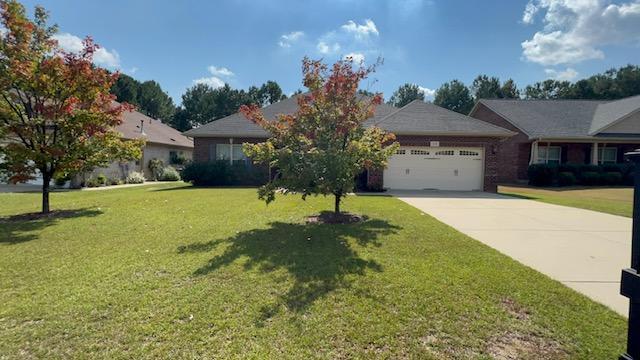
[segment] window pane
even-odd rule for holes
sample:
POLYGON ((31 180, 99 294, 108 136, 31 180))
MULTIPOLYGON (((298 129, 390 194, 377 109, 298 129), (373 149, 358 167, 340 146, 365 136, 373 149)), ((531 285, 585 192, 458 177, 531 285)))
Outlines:
POLYGON ((561 157, 561 147, 555 146, 548 147, 544 146, 538 148, 538 163, 544 163, 559 164, 561 157), (548 152, 548 158, 547 155, 547 150, 548 152))
POLYGON ((550 147, 548 150, 549 153, 548 158, 550 160, 560 160, 560 151, 561 151, 560 147, 550 147))
POLYGON ((230 158, 230 151, 231 149, 229 144, 217 144, 216 147, 216 159, 219 160, 229 160, 230 158))
POLYGON ((601 148, 599 152, 600 162, 616 163, 617 159, 617 149, 615 148, 601 148))
POLYGON ((242 149, 242 144, 234 144, 233 147, 233 160, 236 161, 236 160, 240 161, 244 161, 248 160, 242 149))

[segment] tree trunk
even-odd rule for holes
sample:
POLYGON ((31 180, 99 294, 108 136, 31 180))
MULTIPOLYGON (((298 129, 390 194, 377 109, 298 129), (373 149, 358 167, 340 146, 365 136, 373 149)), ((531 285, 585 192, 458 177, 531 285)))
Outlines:
POLYGON ((340 208, 341 194, 334 194, 335 198, 335 201, 334 212, 337 216, 340 212, 340 208))
POLYGON ((50 185, 51 176, 47 173, 43 173, 42 195, 42 213, 47 215, 50 211, 49 199, 50 185))

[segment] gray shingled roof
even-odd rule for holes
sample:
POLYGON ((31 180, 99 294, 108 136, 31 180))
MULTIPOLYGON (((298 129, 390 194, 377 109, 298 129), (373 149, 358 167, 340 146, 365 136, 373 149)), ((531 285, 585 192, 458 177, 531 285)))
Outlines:
POLYGON ((375 124, 380 127, 397 135, 461 135, 484 136, 512 136, 513 132, 477 119, 419 100, 415 100, 400 109, 376 122, 375 124))
MULTIPOLYGON (((194 129, 185 132, 184 135, 192 137, 268 137, 268 133, 258 126, 246 118, 243 114, 236 113, 229 116, 213 121, 194 129)), ((267 119, 273 120, 280 114, 294 114, 298 108, 297 100, 298 95, 261 108, 263 113, 267 119)), ((393 106, 382 104, 376 107, 376 115, 369 121, 383 117, 396 110, 393 106)))
MULTIPOLYGON (((423 134, 440 135, 448 135, 508 136, 513 133, 507 130, 458 113, 453 112, 429 103, 417 100, 400 109, 384 104, 377 105, 375 116, 365 122, 365 126, 375 125, 399 135, 419 135, 423 134)), ((196 137, 268 137, 267 133, 261 128, 245 118, 242 114, 237 113, 221 119, 213 121, 198 128, 183 133, 187 136, 196 137)), ((297 109, 297 103, 296 96, 262 108, 263 113, 267 119, 275 119, 278 114, 293 114, 297 109)))
POLYGON ((185 136, 177 130, 165 124, 158 120, 153 119, 137 111, 128 111, 123 113, 123 122, 115 128, 122 134, 123 138, 130 139, 144 138, 147 142, 152 143, 176 146, 187 148, 194 148, 193 140, 185 136))
POLYGON ((531 138, 586 138, 597 136, 599 132, 629 114, 640 109, 640 95, 615 101, 593 100, 529 100, 483 99, 479 102, 510 122, 531 138))

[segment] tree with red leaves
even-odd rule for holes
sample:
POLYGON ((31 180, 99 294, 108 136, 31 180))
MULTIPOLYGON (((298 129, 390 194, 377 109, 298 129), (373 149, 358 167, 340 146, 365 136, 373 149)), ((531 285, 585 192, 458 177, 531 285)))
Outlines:
POLYGON ((330 69, 324 63, 304 58, 303 63, 303 84, 309 91, 297 97, 298 109, 293 115, 280 115, 275 119, 266 119, 258 106, 242 106, 241 111, 246 117, 266 130, 271 136, 266 142, 255 144, 244 144, 244 151, 255 163, 267 164, 278 173, 259 191, 259 197, 268 203, 274 200, 276 190, 302 193, 303 199, 312 194, 333 195, 335 199, 334 214, 339 215, 341 199, 354 188, 356 176, 365 169, 384 167, 388 158, 396 149, 395 136, 376 127, 364 127, 364 122, 373 116, 376 106, 382 102, 381 93, 370 97, 358 94, 358 84, 375 70, 375 66, 354 68, 352 60, 337 61, 330 69))
POLYGON ((39 172, 43 179, 42 194, 42 213, 49 213, 49 183, 56 176, 71 174, 97 166, 103 166, 114 160, 140 158, 142 141, 125 141, 114 128, 122 122, 122 113, 132 108, 126 104, 117 104, 109 91, 118 75, 92 65, 92 58, 98 47, 88 36, 84 41, 84 49, 78 54, 61 50, 52 36, 57 30, 55 26, 47 26, 48 13, 42 8, 36 6, 34 19, 30 20, 26 15, 24 6, 14 0, 0 0, 0 10, 1 22, 5 30, 0 35, 0 139, 4 143, 0 148, 0 173, 12 183, 25 182, 34 178, 39 172))

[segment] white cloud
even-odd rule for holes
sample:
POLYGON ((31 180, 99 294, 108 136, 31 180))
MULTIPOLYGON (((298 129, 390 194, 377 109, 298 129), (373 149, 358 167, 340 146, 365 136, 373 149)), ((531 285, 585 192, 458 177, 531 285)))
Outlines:
POLYGON ((205 84, 210 86, 213 88, 217 88, 225 86, 225 82, 221 79, 215 76, 210 76, 212 77, 205 77, 193 80, 194 85, 195 84, 205 84))
POLYGON ((235 75, 232 71, 225 67, 217 67, 212 65, 208 67, 208 71, 213 75, 218 76, 225 76, 230 77, 235 75))
POLYGON ((575 79, 579 74, 576 70, 572 68, 568 68, 563 71, 559 71, 554 69, 549 68, 544 70, 547 75, 551 78, 556 80, 567 81, 571 81, 575 79))
POLYGON ((435 95, 436 90, 420 86, 418 86, 419 90, 423 92, 425 95, 425 99, 433 99, 435 95))
POLYGON ((530 24, 534 23, 534 18, 538 11, 539 11, 539 7, 531 0, 526 4, 525 10, 522 17, 522 22, 526 24, 530 24))
POLYGON ((357 38, 361 39, 369 37, 369 35, 374 35, 378 36, 379 33, 375 24, 371 19, 366 19, 364 24, 358 24, 352 20, 350 20, 345 24, 340 27, 348 33, 354 33, 357 38))
POLYGON ((278 43, 279 46, 284 48, 288 48, 290 47, 304 36, 304 32, 300 31, 293 31, 293 32, 286 34, 281 35, 280 39, 278 43))
POLYGON ((213 76, 205 77, 193 80, 193 84, 205 84, 210 86, 213 88, 217 88, 225 86, 225 81, 220 77, 231 77, 235 75, 231 70, 225 67, 217 67, 213 65, 207 67, 208 72, 213 76))
MULTIPOLYGON (((104 66, 110 68, 116 68, 120 67, 120 57, 116 50, 112 50, 110 51, 102 47, 101 47, 96 50, 93 57, 93 61, 95 64, 104 66)), ((58 41, 59 46, 64 50, 69 52, 80 53, 83 49, 83 40, 77 36, 67 33, 61 33, 53 36, 54 39, 58 41)))
POLYGON ((326 54, 335 53, 339 51, 340 49, 340 44, 336 42, 334 43, 328 43, 322 40, 318 42, 317 46, 317 50, 322 54, 326 54))
POLYGON ((346 60, 350 59, 356 64, 360 64, 364 62, 365 60, 365 55, 361 53, 357 53, 354 52, 344 55, 343 59, 346 60))
POLYGON ((620 4, 611 4, 609 0, 531 0, 526 6, 522 19, 523 23, 531 24, 535 22, 535 18, 538 13, 544 13, 543 22, 543 28, 535 33, 531 39, 525 41, 521 44, 523 49, 523 58, 529 61, 545 65, 572 64, 591 59, 602 59, 605 55, 601 48, 608 45, 623 44, 640 44, 640 0, 633 0, 620 4))

